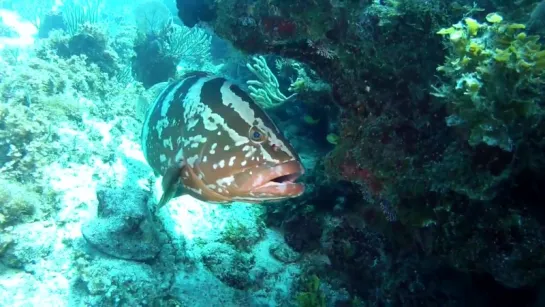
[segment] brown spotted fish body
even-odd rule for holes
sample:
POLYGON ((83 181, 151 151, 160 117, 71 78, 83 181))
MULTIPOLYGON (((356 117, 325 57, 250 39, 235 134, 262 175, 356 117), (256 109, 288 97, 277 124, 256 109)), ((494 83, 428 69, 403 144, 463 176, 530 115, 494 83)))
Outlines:
POLYGON ((299 196, 304 192, 304 185, 294 182, 304 171, 297 154, 272 121, 250 96, 239 87, 224 78, 201 72, 193 72, 168 85, 155 100, 148 111, 142 131, 142 146, 146 160, 156 173, 163 176, 163 195, 158 207, 168 202, 172 198, 186 193, 200 200, 219 203, 237 201, 256 203, 271 200, 278 200, 299 196))

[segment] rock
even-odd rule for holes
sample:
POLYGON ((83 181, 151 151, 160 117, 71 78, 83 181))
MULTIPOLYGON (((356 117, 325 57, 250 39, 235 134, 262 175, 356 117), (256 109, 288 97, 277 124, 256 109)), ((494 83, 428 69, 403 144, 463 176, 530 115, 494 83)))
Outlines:
POLYGON ((311 251, 320 248, 320 240, 322 233, 322 225, 316 219, 301 217, 297 217, 284 222, 284 228, 285 232, 284 239, 287 244, 294 250, 298 252, 311 251))
POLYGON ((248 288, 251 283, 249 276, 249 272, 254 265, 254 256, 249 254, 239 252, 227 244, 215 242, 208 244, 204 247, 202 260, 205 265, 210 271, 214 275, 225 284, 233 288, 242 290, 248 288))
POLYGON ((94 248, 104 253, 113 257, 127 260, 146 261, 154 259, 160 251, 160 241, 157 229, 147 210, 148 192, 141 190, 123 190, 105 189, 97 192, 97 195, 99 203, 98 207, 97 218, 90 221, 82 226, 82 234, 86 241, 94 248))
POLYGON ((277 260, 284 263, 292 263, 297 261, 301 258, 301 254, 293 250, 288 246, 286 244, 280 243, 274 243, 269 247, 269 251, 271 255, 272 256, 277 260))

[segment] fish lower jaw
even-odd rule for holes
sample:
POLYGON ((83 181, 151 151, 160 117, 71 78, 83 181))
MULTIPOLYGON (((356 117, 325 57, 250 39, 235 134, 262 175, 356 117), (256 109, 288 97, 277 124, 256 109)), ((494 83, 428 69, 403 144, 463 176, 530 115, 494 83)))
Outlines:
POLYGON ((300 162, 296 160, 292 160, 270 167, 264 167, 259 170, 253 172, 250 178, 243 184, 239 186, 240 192, 245 191, 250 197, 264 201, 267 200, 278 200, 296 197, 304 193, 305 188, 303 184, 295 182, 304 172, 304 170, 300 162))
POLYGON ((304 193, 305 188, 304 185, 305 184, 292 182, 288 181, 282 182, 269 181, 263 185, 252 190, 251 194, 267 198, 267 197, 282 198, 290 198, 299 196, 304 193))

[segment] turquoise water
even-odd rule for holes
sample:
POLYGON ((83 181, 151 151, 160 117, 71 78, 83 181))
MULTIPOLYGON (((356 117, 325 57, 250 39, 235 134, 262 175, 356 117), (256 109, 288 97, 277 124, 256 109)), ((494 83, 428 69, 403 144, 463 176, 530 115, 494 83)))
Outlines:
POLYGON ((0 1, 0 306, 511 306, 542 306, 545 254, 543 197, 544 172, 545 2, 530 0, 445 1, 441 0, 323 1, 165 0, 127 1, 92 0, 0 1))

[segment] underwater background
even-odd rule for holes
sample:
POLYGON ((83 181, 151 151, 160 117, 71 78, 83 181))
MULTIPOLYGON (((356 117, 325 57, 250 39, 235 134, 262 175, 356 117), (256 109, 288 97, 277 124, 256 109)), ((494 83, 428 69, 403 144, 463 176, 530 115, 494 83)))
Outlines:
POLYGON ((141 0, 0 0, 0 306, 439 306, 545 306, 545 0, 141 0), (195 70, 226 77, 241 87, 264 109, 296 150, 306 171, 300 179, 307 186, 304 195, 278 202, 213 204, 183 194, 154 212, 162 193, 161 178, 154 175, 142 152, 140 137, 147 109, 167 83, 195 70))

